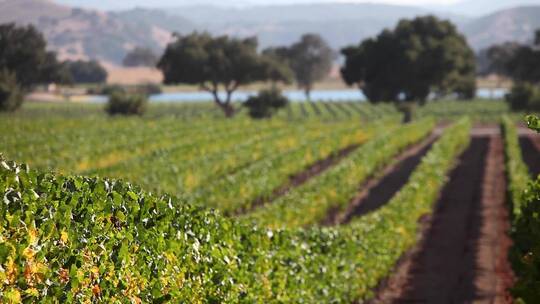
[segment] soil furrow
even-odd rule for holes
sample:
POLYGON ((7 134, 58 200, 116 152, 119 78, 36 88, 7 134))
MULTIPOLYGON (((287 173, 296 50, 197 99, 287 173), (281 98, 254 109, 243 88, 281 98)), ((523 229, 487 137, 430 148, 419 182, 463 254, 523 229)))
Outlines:
POLYGON ((499 134, 487 134, 482 131, 474 134, 470 145, 460 158, 457 166, 450 174, 449 182, 445 185, 435 206, 434 213, 422 219, 419 245, 404 256, 398 264, 393 275, 381 285, 374 303, 507 303, 511 301, 506 290, 512 281, 512 273, 506 257, 510 242, 507 233, 509 228, 508 213, 505 203, 505 195, 506 183, 504 173, 504 158, 502 141, 499 134))
POLYGON ((532 176, 536 177, 540 172, 540 144, 535 136, 520 136, 519 141, 523 159, 529 170, 532 176))
POLYGON ((269 203, 284 195, 292 189, 300 186, 316 176, 319 175, 330 168, 349 155, 359 147, 362 146, 359 144, 355 144, 340 150, 324 159, 318 161, 308 167, 302 171, 289 177, 289 181, 285 184, 275 189, 269 197, 262 197, 255 199, 251 205, 251 208, 247 210, 239 210, 235 215, 246 213, 248 213, 269 203))
POLYGON ((407 149, 403 152, 389 165, 385 168, 375 177, 371 179, 360 187, 360 192, 351 202, 345 212, 340 213, 330 212, 328 218, 324 222, 325 225, 331 225, 346 224, 356 217, 362 216, 381 207, 389 201, 407 182, 414 170, 420 163, 422 159, 427 153, 438 136, 434 133, 423 141, 407 149))

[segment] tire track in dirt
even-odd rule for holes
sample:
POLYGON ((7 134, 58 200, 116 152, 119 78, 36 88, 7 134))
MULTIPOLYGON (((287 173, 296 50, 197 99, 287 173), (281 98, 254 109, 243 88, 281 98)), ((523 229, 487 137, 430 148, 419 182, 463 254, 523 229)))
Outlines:
POLYGON ((504 157, 502 140, 497 128, 481 128, 473 131, 473 137, 470 145, 462 155, 457 166, 450 174, 450 179, 443 189, 437 202, 433 214, 422 219, 419 245, 404 255, 396 267, 394 274, 381 284, 373 303, 510 303, 511 299, 506 291, 512 280, 511 268, 507 260, 507 251, 511 244, 507 234, 509 228, 508 211, 505 204, 506 184, 504 173, 504 157))

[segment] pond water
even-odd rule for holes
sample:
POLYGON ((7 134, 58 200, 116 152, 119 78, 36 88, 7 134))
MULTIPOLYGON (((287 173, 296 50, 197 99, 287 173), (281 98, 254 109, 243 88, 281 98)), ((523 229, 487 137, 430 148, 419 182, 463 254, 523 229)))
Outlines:
MULTIPOLYGON (((337 102, 342 101, 351 101, 358 100, 365 101, 366 99, 364 95, 360 90, 350 89, 344 89, 342 90, 313 90, 311 93, 311 99, 314 101, 333 101, 337 102)), ((157 102, 195 102, 210 101, 212 97, 208 92, 204 92, 178 92, 157 94, 150 97, 150 101, 157 102)), ((477 92, 477 97, 481 98, 502 99, 507 92, 507 89, 479 89, 477 92)), ((299 90, 287 90, 282 93, 289 99, 294 102, 298 102, 307 101, 303 91, 299 90)), ((232 100, 236 102, 245 101, 248 97, 256 94, 258 92, 252 91, 237 91, 232 96, 232 100)), ((91 96, 90 99, 93 102, 105 102, 108 98, 105 96, 91 96)), ((225 97, 224 93, 220 94, 221 98, 225 97)))

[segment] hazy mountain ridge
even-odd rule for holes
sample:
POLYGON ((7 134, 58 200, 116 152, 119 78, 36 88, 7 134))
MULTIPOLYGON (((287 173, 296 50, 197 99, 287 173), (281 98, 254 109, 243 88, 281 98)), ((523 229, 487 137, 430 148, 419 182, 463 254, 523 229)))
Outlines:
POLYGON ((170 39, 170 33, 154 24, 137 24, 125 21, 113 14, 101 11, 73 8, 56 4, 50 1, 38 0, 6 0, 0 2, 0 23, 15 22, 19 24, 34 24, 39 30, 43 32, 48 41, 50 48, 56 51, 62 59, 84 59, 93 58, 108 62, 118 63, 122 60, 128 50, 137 46, 146 46, 158 50, 162 49, 170 39))
POLYGON ((427 9, 431 10, 447 12, 473 17, 480 17, 492 14, 496 12, 516 7, 527 6, 540 5, 540 0, 469 0, 465 0, 451 5, 446 5, 428 6, 427 9))
MULTIPOLYGON (((141 8, 124 11, 106 12, 86 9, 72 8, 45 0, 0 0, 0 23, 14 21, 20 24, 33 23, 45 34, 52 49, 57 50, 62 58, 94 58, 119 64, 128 50, 137 46, 149 47, 160 52, 171 38, 171 32, 186 33, 205 30, 215 34, 226 34, 245 37, 255 35, 259 37, 261 47, 290 44, 306 32, 320 33, 336 49, 352 44, 379 33, 382 29, 395 26, 399 19, 430 14, 429 10, 416 7, 365 3, 332 3, 230 7, 202 5, 177 7, 165 9, 151 9, 141 8)), ((540 6, 507 9, 479 18, 471 18, 449 13, 437 13, 438 17, 451 19, 464 32, 473 48, 478 49, 494 44, 512 40, 523 42, 530 40, 535 29, 540 27, 540 6)))
MULTIPOLYGON (((363 39, 375 35, 383 29, 395 26, 399 19, 429 14, 429 11, 417 7, 366 3, 320 3, 316 4, 266 5, 243 7, 222 7, 203 5, 185 6, 167 9, 168 14, 181 17, 189 20, 196 25, 196 29, 208 31, 214 34, 226 34, 244 37, 249 36, 258 36, 261 47, 290 44, 306 32, 320 33, 330 44, 334 48, 338 49, 346 45, 357 43, 363 39)), ((467 18, 449 14, 442 14, 444 18, 449 18, 456 22, 465 22, 467 18)), ((134 12, 143 10, 138 9, 118 13, 126 18, 138 18, 134 12)), ((184 33, 189 32, 177 27, 176 32, 184 33)))
POLYGON ((496 43, 502 43, 508 41, 527 42, 532 40, 534 35, 535 30, 540 28, 540 6, 526 6, 503 10, 477 19, 462 26, 461 29, 467 37, 471 45, 478 49, 485 48, 496 43))

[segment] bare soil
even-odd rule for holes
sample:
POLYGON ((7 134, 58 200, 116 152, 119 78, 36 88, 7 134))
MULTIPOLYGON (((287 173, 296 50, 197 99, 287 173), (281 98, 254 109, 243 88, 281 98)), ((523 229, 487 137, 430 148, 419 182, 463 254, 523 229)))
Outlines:
POLYGON ((255 199, 250 210, 244 210, 238 211, 238 214, 249 212, 271 202, 284 195, 293 188, 300 186, 316 176, 322 173, 338 163, 344 158, 349 155, 359 147, 362 146, 359 144, 355 144, 337 151, 326 158, 318 161, 309 166, 302 171, 290 176, 288 181, 283 185, 275 189, 269 197, 260 197, 255 199))
POLYGON ((433 143, 439 136, 434 132, 433 134, 421 142, 408 148, 403 152, 389 165, 385 168, 375 177, 371 179, 360 187, 360 191, 356 197, 350 203, 348 209, 341 213, 335 212, 330 212, 328 217, 324 222, 325 225, 330 225, 345 224, 351 221, 354 217, 362 216, 381 207, 389 201, 408 181, 415 168, 419 165, 422 159, 430 149, 433 143))
POLYGON ((450 174, 450 178, 440 195, 433 214, 422 219, 419 234, 419 245, 404 255, 398 264, 393 275, 382 283, 373 302, 381 303, 512 303, 507 290, 512 283, 513 277, 507 258, 507 252, 511 242, 507 234, 509 228, 508 211, 505 204, 506 184, 504 172, 504 158, 502 141, 497 127, 473 130, 472 143, 460 158, 457 166, 450 174))
POLYGON ((530 135, 520 136, 519 143, 521 148, 522 154, 523 159, 529 169, 532 176, 538 176, 540 173, 540 135, 532 134, 530 135))

